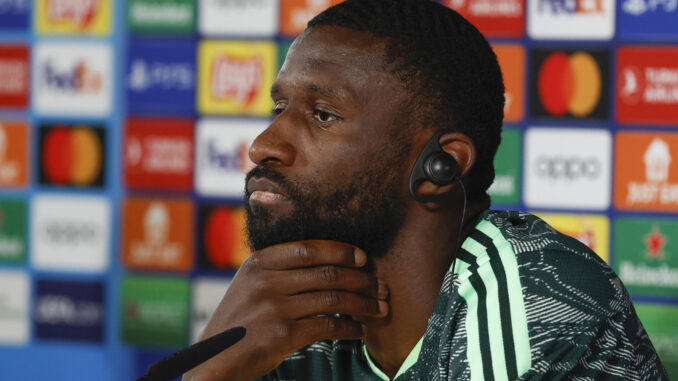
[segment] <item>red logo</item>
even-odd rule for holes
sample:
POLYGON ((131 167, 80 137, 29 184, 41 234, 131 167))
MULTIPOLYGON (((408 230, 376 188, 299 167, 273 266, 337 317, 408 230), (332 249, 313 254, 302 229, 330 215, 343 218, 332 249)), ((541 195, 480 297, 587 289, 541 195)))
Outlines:
POLYGON ((212 96, 218 100, 224 100, 228 99, 247 106, 252 103, 261 89, 262 85, 263 71, 264 66, 263 61, 260 57, 253 57, 243 58, 226 54, 216 58, 213 64, 211 90, 212 96))
POLYGON ((444 0, 442 4, 458 12, 476 26, 480 32, 487 36, 496 37, 522 37, 525 33, 525 0, 444 0))
POLYGON ((125 166, 125 183, 131 188, 162 189, 185 191, 191 191, 193 183, 193 149, 194 143, 193 122, 189 120, 172 119, 130 118, 127 123, 124 160, 125 166))
POLYGON ((532 115, 536 117, 557 117, 596 118, 603 119, 607 118, 607 106, 609 95, 607 88, 607 78, 604 74, 608 57, 607 51, 576 51, 566 52, 562 51, 534 50, 533 55, 533 71, 537 74, 533 78, 536 92, 532 97, 532 115))
POLYGON ((28 101, 29 75, 28 57, 29 55, 27 47, 23 46, 6 46, 0 46, 0 107, 24 108, 27 107, 28 101))
POLYGON ((200 242, 200 261, 201 267, 209 268, 224 269, 238 268, 250 254, 250 251, 246 244, 245 229, 245 213, 243 208, 234 209, 224 206, 203 206, 201 209, 201 218, 202 242, 200 242))
POLYGON ((678 47, 635 47, 627 46, 619 48, 617 64, 618 81, 617 96, 617 119, 623 123, 641 123, 674 124, 678 123, 678 47))
POLYGON ((664 255, 664 247, 667 242, 667 238, 662 234, 657 226, 655 226, 650 233, 645 235, 644 240, 647 247, 647 258, 663 259, 664 255))
POLYGON ((42 127, 40 131, 41 145, 41 157, 40 180, 41 184, 87 186, 102 186, 104 178, 104 130, 100 128, 94 128, 87 126, 78 126, 74 127, 60 125, 52 127, 42 127))

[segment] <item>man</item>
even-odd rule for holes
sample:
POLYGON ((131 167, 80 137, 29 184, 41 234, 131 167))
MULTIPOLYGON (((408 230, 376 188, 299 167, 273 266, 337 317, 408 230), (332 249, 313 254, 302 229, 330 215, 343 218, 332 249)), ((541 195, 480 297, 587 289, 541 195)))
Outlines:
POLYGON ((249 156, 258 165, 247 177, 248 236, 254 252, 238 272, 202 337, 206 338, 235 325, 247 328, 243 340, 183 377, 188 380, 326 380, 541 379, 666 379, 665 372, 637 317, 624 287, 608 266, 582 244, 557 232, 532 215, 514 212, 490 212, 486 191, 494 177, 492 161, 500 140, 504 89, 496 57, 481 34, 458 14, 438 4, 421 0, 348 0, 318 15, 292 46, 272 89, 275 119, 253 144, 249 156), (445 181, 411 178, 421 151, 434 150, 457 163, 448 167, 459 175, 445 181))

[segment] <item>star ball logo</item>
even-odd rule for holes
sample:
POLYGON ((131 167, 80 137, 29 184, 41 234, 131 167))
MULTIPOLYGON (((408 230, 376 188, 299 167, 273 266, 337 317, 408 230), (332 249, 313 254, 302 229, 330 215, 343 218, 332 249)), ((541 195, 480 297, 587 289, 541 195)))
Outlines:
POLYGON ((268 92, 273 82, 275 75, 277 56, 276 46, 273 42, 265 41, 246 42, 242 41, 203 41, 199 47, 199 64, 198 107, 200 112, 208 114, 224 114, 268 116, 273 105, 268 92))
POLYGON ((110 29, 111 0, 37 0, 36 9, 36 22, 38 32, 46 34, 52 33, 65 34, 82 34, 105 35, 110 29))
POLYGON ((39 162, 40 161, 39 178, 40 184, 63 186, 90 187, 103 187, 105 177, 105 131, 102 127, 84 125, 48 124, 40 127, 39 133, 40 141, 39 162))
POLYGON ((535 49, 532 53, 532 74, 531 82, 533 86, 531 97, 532 116, 539 118, 569 118, 608 119, 609 91, 609 80, 607 75, 609 67, 609 52, 602 50, 570 50, 562 51, 546 49, 535 49))

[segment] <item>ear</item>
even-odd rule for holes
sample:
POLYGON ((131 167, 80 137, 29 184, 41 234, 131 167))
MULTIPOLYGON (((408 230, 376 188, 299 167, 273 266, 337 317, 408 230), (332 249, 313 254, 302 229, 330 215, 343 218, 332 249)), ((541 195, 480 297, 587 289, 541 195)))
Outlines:
MULTIPOLYGON (((456 161, 459 166, 462 177, 471 169, 475 162, 476 158, 476 149, 472 140, 465 134, 458 132, 449 132, 442 135, 438 141, 443 151, 452 156, 456 161)), ((440 186, 428 181, 424 181, 417 187, 417 194, 424 196, 435 196, 444 194, 450 191, 456 184, 456 182, 446 185, 440 186)))

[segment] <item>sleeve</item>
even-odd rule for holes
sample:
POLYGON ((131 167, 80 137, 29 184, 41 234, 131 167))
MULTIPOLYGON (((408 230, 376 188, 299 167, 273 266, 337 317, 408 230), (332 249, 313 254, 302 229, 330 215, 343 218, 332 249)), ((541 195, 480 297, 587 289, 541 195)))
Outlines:
POLYGON ((629 307, 596 324, 563 328, 559 335, 551 339, 548 344, 544 345, 539 358, 534 359, 531 369, 519 379, 524 380, 534 380, 563 378, 585 380, 670 380, 651 342, 638 318, 632 305, 629 302, 629 307))

